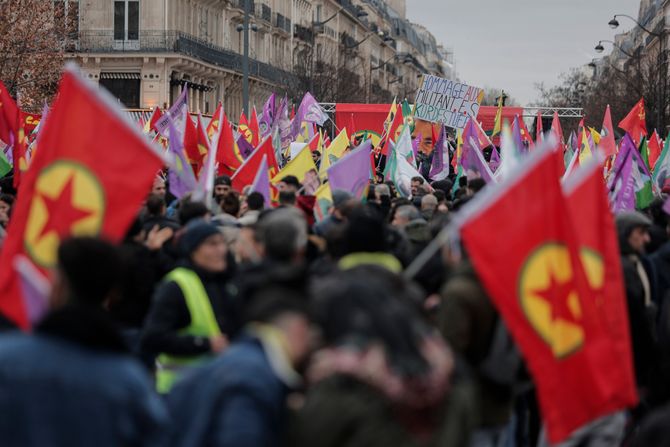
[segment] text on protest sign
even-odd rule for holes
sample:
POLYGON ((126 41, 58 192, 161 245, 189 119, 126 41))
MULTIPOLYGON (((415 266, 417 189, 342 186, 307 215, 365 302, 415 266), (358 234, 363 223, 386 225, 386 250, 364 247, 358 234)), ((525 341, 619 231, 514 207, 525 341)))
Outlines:
POLYGON ((422 84, 416 95, 416 107, 414 118, 432 122, 437 122, 453 128, 464 128, 470 115, 477 116, 484 92, 480 88, 429 75, 424 75, 422 84))

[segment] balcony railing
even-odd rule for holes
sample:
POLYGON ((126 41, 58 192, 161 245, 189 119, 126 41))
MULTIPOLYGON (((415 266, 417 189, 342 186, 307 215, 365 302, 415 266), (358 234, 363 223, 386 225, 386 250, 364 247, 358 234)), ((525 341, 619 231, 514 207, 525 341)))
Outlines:
POLYGON ((242 10, 244 10, 246 1, 250 1, 250 12, 253 16, 255 13, 255 3, 251 0, 234 0, 233 3, 234 6, 242 10))
POLYGON ((345 32, 340 33, 340 40, 342 44, 343 45, 347 48, 355 48, 358 46, 358 42, 352 36, 345 32))
POLYGON ((354 17, 358 17, 359 9, 356 5, 353 4, 351 0, 337 0, 337 4, 338 3, 354 17))
MULTIPOLYGON (((79 33, 78 50, 83 53, 111 53, 115 52, 138 53, 176 53, 192 57, 228 70, 242 72, 242 55, 181 32, 177 31, 140 31, 138 40, 125 42, 113 40, 113 30, 100 30, 98 31, 83 31, 79 33)), ((292 74, 251 58, 249 64, 250 76, 260 78, 275 84, 285 84, 293 78, 292 74)))
POLYGON ((270 6, 263 4, 261 6, 261 11, 260 18, 265 21, 270 22, 272 21, 272 14, 270 6))
POLYGON ((314 34, 311 29, 308 28, 300 25, 295 25, 294 37, 295 37, 306 42, 313 42, 314 38, 314 34))

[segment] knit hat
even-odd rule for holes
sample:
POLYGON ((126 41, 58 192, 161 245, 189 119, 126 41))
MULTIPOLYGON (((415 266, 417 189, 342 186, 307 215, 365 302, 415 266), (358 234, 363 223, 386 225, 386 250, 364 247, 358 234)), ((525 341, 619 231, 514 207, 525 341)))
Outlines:
POLYGON ((333 203, 333 207, 337 208, 341 207, 344 203, 353 198, 352 194, 344 190, 337 189, 332 191, 333 203))
POLYGON ((643 227, 649 227, 652 225, 652 221, 648 217, 641 213, 636 211, 626 211, 617 214, 615 219, 617 230, 620 236, 628 237, 634 228, 643 227))
POLYGON ((213 235, 221 234, 218 228, 214 225, 201 219, 199 219, 190 223, 186 226, 184 234, 181 237, 180 244, 183 253, 190 256, 207 238, 213 235))

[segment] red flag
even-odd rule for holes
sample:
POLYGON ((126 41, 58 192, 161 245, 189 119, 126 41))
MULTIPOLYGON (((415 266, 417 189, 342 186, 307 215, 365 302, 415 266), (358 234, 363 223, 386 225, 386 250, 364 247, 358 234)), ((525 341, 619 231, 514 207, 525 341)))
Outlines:
POLYGON ((257 114, 255 107, 254 106, 250 120, 249 127, 249 131, 250 129, 252 135, 252 139, 251 143, 253 147, 257 147, 260 141, 260 132, 257 114))
POLYGON ((639 145, 641 135, 647 136, 647 133, 645 119, 644 99, 642 97, 639 102, 634 106, 626 117, 618 123, 618 127, 629 133, 633 139, 636 145, 639 145))
POLYGON ((523 119, 519 118, 518 122, 519 122, 520 131, 522 139, 525 140, 528 144, 528 149, 531 150, 534 148, 535 144, 532 137, 531 136, 523 119))
POLYGON ((599 366, 608 373, 608 380, 615 392, 610 402, 611 411, 637 405, 638 399, 634 373, 628 313, 616 230, 602 173, 602 166, 598 157, 593 158, 566 180, 563 186, 564 193, 573 221, 579 221, 577 236, 580 247, 580 256, 597 310, 604 326, 609 332, 610 340, 616 352, 615 363, 608 369, 605 364, 599 366))
POLYGON ((234 189, 241 192, 245 186, 253 184, 255 177, 264 155, 265 155, 269 171, 269 178, 273 178, 279 171, 272 143, 272 139, 268 137, 258 147, 244 162, 237 170, 232 177, 232 185, 234 189))
POLYGON ((20 183, 22 173, 26 171, 28 166, 26 158, 27 141, 24 128, 24 115, 11 97, 4 84, 0 80, 0 140, 12 146, 13 166, 13 184, 14 188, 18 188, 20 183))
POLYGON ((163 113, 159 107, 157 107, 153 110, 149 123, 149 128, 158 132, 156 125, 157 121, 163 116, 163 113))
POLYGON ((662 145, 659 137, 655 129, 654 131, 649 139, 648 144, 648 156, 649 166, 650 170, 653 170, 660 155, 662 150, 662 145))
POLYGON ((566 146, 565 145, 565 141, 564 136, 558 115, 558 111, 555 111, 553 117, 551 129, 555 133, 558 140, 562 147, 566 146))
POLYGON ((307 143, 309 147, 311 152, 317 151, 318 147, 319 149, 319 144, 321 140, 321 134, 322 133, 318 132, 314 134, 314 135, 308 143, 307 143))
POLYGON ((610 107, 611 106, 607 105, 604 117, 603 122, 601 133, 601 137, 599 147, 603 152, 606 157, 613 156, 616 152, 616 145, 611 115, 610 107))
POLYGON ((607 331, 601 323, 580 261, 578 244, 559 181, 562 170, 560 151, 543 151, 531 155, 525 163, 525 172, 499 185, 495 192, 476 198, 462 210, 461 237, 479 277, 521 350, 537 387, 540 405, 551 443, 558 443, 584 424, 619 407, 611 404, 615 394, 608 367, 617 359, 607 331))
POLYGON ((20 120, 20 111, 17 105, 10 95, 4 84, 0 80, 0 140, 7 144, 10 144, 10 134, 13 134, 13 139, 16 139, 18 129, 17 126, 20 120))
POLYGON ((238 127, 238 132, 248 143, 252 144, 254 137, 252 132, 247 118, 244 112, 242 110, 240 117, 238 127))
POLYGON ((197 125, 197 147, 199 159, 198 172, 204 163, 205 157, 209 151, 210 145, 210 141, 206 133, 206 129, 202 122, 202 118, 199 114, 197 125))
POLYGON ((538 110, 536 121, 536 136, 535 140, 537 144, 538 143, 542 140, 544 136, 543 133, 543 129, 542 116, 541 111, 538 110))
POLYGON ((232 128, 224 111, 221 109, 220 114, 221 127, 218 142, 218 147, 216 155, 218 166, 218 174, 232 176, 242 163, 242 159, 237 148, 237 144, 234 137, 232 128))
POLYGON ((111 96, 89 84, 68 68, 63 76, 55 103, 40 136, 40 147, 23 179, 0 259, 0 312, 23 328, 28 328, 30 324, 18 275, 13 266, 19 260, 27 260, 48 278, 48 270, 55 266, 57 249, 60 241, 70 236, 99 235, 114 242, 121 240, 150 188, 157 172, 164 165, 161 158, 122 113, 111 96))
POLYGON ((191 117, 188 113, 185 122, 185 127, 183 141, 184 147, 184 151, 189 161, 193 168, 193 171, 197 177, 203 162, 203 156, 200 152, 198 146, 198 130, 191 117))
POLYGON ((214 137, 219 130, 220 124, 220 119, 223 108, 221 102, 219 102, 215 111, 207 127, 207 134, 210 139, 210 141, 214 141, 214 137))
POLYGON ((38 125, 41 120, 42 115, 40 114, 21 112, 23 119, 23 125, 26 135, 28 135, 33 132, 38 125))

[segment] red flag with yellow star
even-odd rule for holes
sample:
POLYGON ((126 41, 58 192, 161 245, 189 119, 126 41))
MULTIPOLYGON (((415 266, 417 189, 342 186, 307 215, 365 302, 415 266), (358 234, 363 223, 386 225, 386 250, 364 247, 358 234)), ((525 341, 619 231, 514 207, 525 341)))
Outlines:
POLYGON ((602 173, 602 159, 599 152, 563 182, 563 190, 573 222, 579 222, 577 237, 580 248, 580 256, 599 316, 610 335, 610 341, 617 354, 616 363, 607 372, 610 382, 616 391, 609 405, 612 411, 635 406, 638 400, 633 364, 628 312, 617 234, 602 173))
POLYGON ((122 113, 111 96, 90 85, 77 74, 78 68, 68 68, 63 75, 56 101, 40 136, 40 147, 23 178, 3 249, 0 255, 0 312, 24 329, 30 326, 18 275, 14 268, 17 259, 28 259, 45 277, 56 264, 57 249, 61 240, 71 236, 98 235, 114 242, 121 240, 151 187, 157 171, 164 165, 161 155, 147 143, 144 137, 122 113))
POLYGON ((636 145, 639 145, 641 135, 647 136, 644 102, 642 97, 639 102, 633 107, 626 117, 619 122, 618 127, 629 133, 633 139, 636 145))
POLYGON ((207 135, 210 141, 214 141, 215 137, 219 130, 220 124, 220 120, 222 115, 223 109, 222 103, 219 102, 216 109, 211 118, 206 130, 207 130, 207 135))
POLYGON ((563 170, 560 160, 560 151, 541 148, 532 153, 523 164, 524 170, 498 186, 497 190, 482 193, 462 209, 459 224, 462 240, 479 277, 522 352, 537 388, 542 415, 547 427, 549 440, 557 444, 576 429, 594 419, 611 411, 616 384, 610 381, 610 366, 618 360, 609 340, 609 334, 602 325, 579 258, 578 246, 559 180, 563 170))

